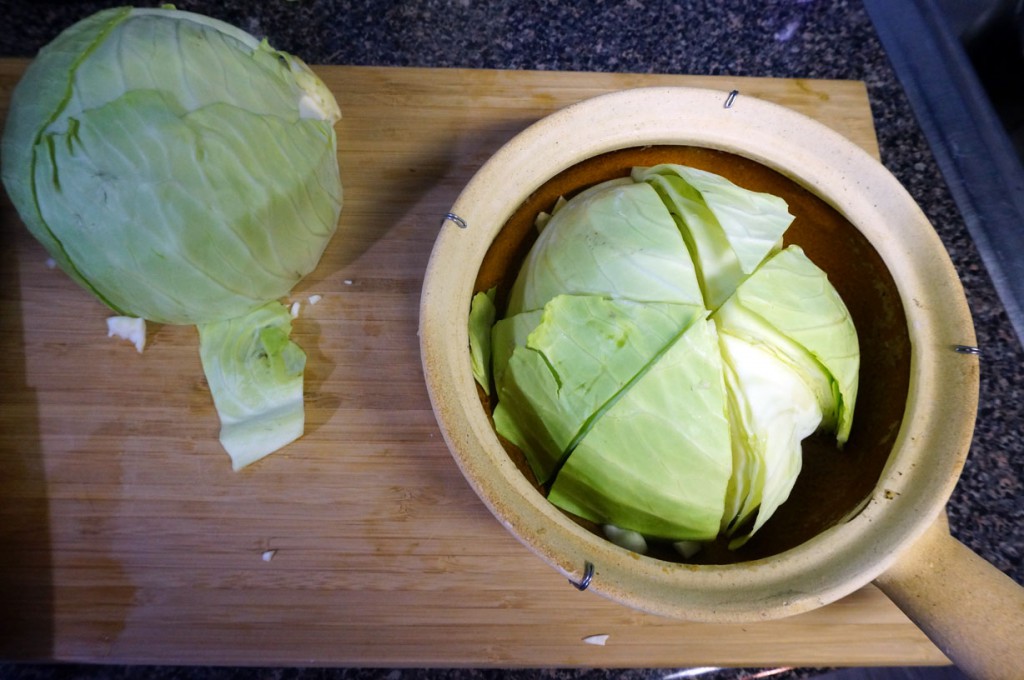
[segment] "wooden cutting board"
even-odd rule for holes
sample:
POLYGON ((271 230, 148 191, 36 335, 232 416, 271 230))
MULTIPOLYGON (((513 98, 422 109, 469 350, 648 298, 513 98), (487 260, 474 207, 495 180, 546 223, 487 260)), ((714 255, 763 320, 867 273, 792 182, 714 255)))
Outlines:
MULTIPOLYGON (((574 588, 499 525, 463 480, 438 431, 423 382, 417 341, 417 312, 423 273, 441 219, 471 175, 499 146, 536 119, 571 102, 612 90, 653 84, 709 87, 775 101, 821 120, 878 155, 865 86, 856 82, 574 73, 324 67, 317 70, 337 96, 345 117, 337 126, 346 203, 338 231, 318 269, 289 298, 301 304, 293 335, 309 356, 306 378, 307 432, 301 441, 236 474, 217 441, 218 423, 199 363, 196 332, 192 327, 150 326, 145 353, 106 335, 106 309, 48 264, 45 251, 28 236, 5 196, 0 204, 0 373, 0 658, 153 663, 382 666, 513 666, 650 667, 800 665, 948 664, 947 659, 873 586, 804 616, 749 625, 701 625, 644 615, 574 588), (608 635, 604 646, 586 642, 593 635, 608 635)), ((0 104, 4 112, 26 61, 0 59, 0 104)))

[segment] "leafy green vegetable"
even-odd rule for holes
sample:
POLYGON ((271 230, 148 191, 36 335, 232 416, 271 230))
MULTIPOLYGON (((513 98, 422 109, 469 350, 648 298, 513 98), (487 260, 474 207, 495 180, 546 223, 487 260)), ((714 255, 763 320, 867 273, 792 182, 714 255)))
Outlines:
POLYGON ((718 533, 723 512, 725 493, 731 471, 731 459, 720 452, 729 452, 729 423, 723 410, 724 396, 721 361, 713 322, 702 321, 692 324, 644 374, 592 426, 568 458, 551 487, 548 499, 560 507, 595 522, 613 524, 651 537, 675 540, 712 540, 718 533))
POLYGON ((469 333, 472 368, 474 377, 483 388, 486 394, 490 394, 490 379, 492 346, 491 339, 491 329, 495 322, 496 314, 495 302, 496 286, 487 291, 478 293, 474 296, 471 307, 469 322, 470 329, 469 333))
POLYGON ((743 341, 724 332, 719 335, 729 407, 728 413, 732 427, 733 472, 726 503, 729 507, 723 518, 732 518, 726 527, 727 533, 740 532, 741 537, 733 545, 738 545, 760 528, 788 496, 802 466, 801 441, 817 429, 821 420, 821 412, 814 394, 799 374, 762 345, 743 341), (748 530, 744 525, 756 511, 756 521, 748 530))
POLYGON ((782 198, 746 190, 712 173, 676 165, 661 165, 591 187, 538 218, 539 236, 512 285, 506 316, 494 324, 491 337, 493 378, 498 397, 493 419, 498 433, 521 449, 552 504, 603 527, 609 539, 632 550, 645 550, 647 539, 670 542, 686 557, 723 532, 737 548, 757 532, 789 496, 802 465, 801 441, 819 429, 834 430, 841 445, 849 437, 859 369, 859 347, 850 315, 824 273, 795 245, 782 250, 781 239, 793 218, 782 198))
POLYGON ((303 380, 306 357, 300 347, 290 340, 291 318, 287 308, 279 302, 271 302, 243 316, 198 325, 201 361, 221 422, 220 440, 237 470, 262 458, 301 436, 304 429, 303 380))
POLYGON ((506 315, 513 316, 522 312, 540 309, 557 295, 598 295, 638 301, 701 305, 702 300, 694 269, 678 229, 656 193, 648 186, 623 180, 603 184, 579 195, 552 215, 529 254, 511 291, 506 315), (601 225, 613 221, 616 229, 602 229, 601 225))
POLYGON ((65 272, 121 316, 173 324, 215 324, 246 315, 287 294, 300 279, 314 269, 336 228, 342 203, 334 124, 341 115, 332 93, 302 61, 224 22, 168 6, 158 9, 117 8, 101 11, 70 27, 39 52, 14 90, 2 140, 2 180, 23 222, 65 272))
POLYGON ((522 449, 542 482, 547 480, 560 462, 572 449, 581 434, 667 345, 703 311, 696 306, 659 303, 644 304, 626 300, 611 300, 595 296, 559 295, 547 303, 536 327, 530 330, 525 343, 515 347, 501 373, 495 418, 500 423, 512 422, 516 425, 502 433, 522 449))
POLYGON ((685 166, 666 164, 647 169, 634 169, 634 180, 651 184, 663 199, 670 213, 677 218, 691 255, 699 272, 705 305, 714 310, 726 300, 739 283, 759 265, 767 255, 778 248, 782 235, 794 219, 783 200, 773 195, 748 191, 717 175, 685 166))
POLYGON ((823 271, 810 260, 799 246, 790 246, 771 258, 736 290, 735 294, 713 316, 725 331, 753 342, 764 344, 801 374, 802 379, 814 389, 824 417, 823 426, 836 429, 839 444, 847 442, 851 428, 858 386, 860 352, 857 335, 849 311, 823 271))
POLYGON ((333 125, 340 113, 329 91, 300 61, 221 21, 178 10, 117 8, 100 12, 70 28, 41 50, 14 91, 3 139, 2 179, 25 224, 65 271, 120 314, 166 323, 191 324, 236 316, 284 295, 316 265, 336 226, 342 201, 333 125))

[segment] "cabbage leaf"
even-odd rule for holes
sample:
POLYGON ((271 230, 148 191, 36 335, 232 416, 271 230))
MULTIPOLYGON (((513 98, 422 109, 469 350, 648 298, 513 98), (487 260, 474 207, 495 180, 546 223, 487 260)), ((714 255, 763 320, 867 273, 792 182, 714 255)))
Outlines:
POLYGON ((628 385, 684 330, 703 314, 703 309, 692 305, 648 304, 592 296, 560 295, 546 304, 536 327, 529 331, 525 343, 515 346, 497 384, 498 406, 494 414, 497 431, 522 449, 539 481, 544 484, 556 467, 585 433, 591 422, 598 419, 628 385))
POLYGON ((719 533, 726 489, 732 469, 729 453, 729 422, 726 417, 722 364, 713 322, 701 320, 691 325, 592 426, 566 460, 550 489, 548 499, 557 506, 586 519, 660 539, 709 541, 719 533))
POLYGON ((611 180, 578 195, 554 213, 539 235, 511 290, 506 315, 540 309, 557 295, 593 295, 637 301, 698 305, 703 304, 694 268, 677 227, 656 193, 648 185, 631 183, 627 180, 611 180))
POLYGON ((234 469, 238 470, 264 457, 300 437, 304 430, 303 378, 306 356, 299 346, 290 340, 291 316, 287 308, 279 302, 271 302, 241 317, 198 325, 200 358, 221 423, 220 441, 231 458, 234 469))
POLYGON ((857 395, 860 360, 858 337, 848 309, 823 271, 809 259, 800 247, 793 245, 776 254, 736 290, 736 294, 713 315, 722 329, 745 340, 763 344, 798 370, 806 383, 814 389, 823 415, 823 427, 834 428, 840 445, 847 441, 852 427, 854 407, 857 395))
POLYGON ((655 188, 667 208, 676 218, 699 274, 705 305, 711 310, 717 309, 732 293, 743 279, 754 271, 768 255, 778 249, 783 234, 793 220, 785 201, 773 195, 746 190, 720 176, 701 170, 673 164, 666 164, 648 168, 635 168, 632 175, 636 181, 648 183, 655 188))
POLYGON ((496 316, 495 300, 496 286, 491 289, 477 293, 472 299, 469 319, 469 334, 471 366, 474 377, 486 394, 490 394, 492 341, 492 329, 496 316))
POLYGON ((742 532, 733 545, 738 546, 759 529, 789 495, 802 466, 801 442, 816 430, 821 420, 821 412, 815 395, 797 372, 761 344, 750 343, 722 331, 720 342, 732 429, 733 473, 726 499, 727 509, 722 518, 729 518, 725 528, 727 533, 742 532), (756 519, 751 527, 744 526, 756 511, 756 519))

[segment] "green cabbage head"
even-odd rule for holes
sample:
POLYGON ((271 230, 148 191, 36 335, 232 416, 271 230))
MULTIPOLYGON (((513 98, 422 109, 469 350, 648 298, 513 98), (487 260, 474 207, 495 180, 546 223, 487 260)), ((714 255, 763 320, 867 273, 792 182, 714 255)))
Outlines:
POLYGON ((68 28, 38 54, 15 89, 2 141, 2 181, 23 222, 65 272, 121 315, 174 324, 198 324, 240 316, 282 296, 316 266, 337 225, 342 199, 333 125, 341 114, 331 93, 303 62, 222 21, 171 8, 137 9, 125 7, 101 11, 68 28))
POLYGON ((739 187, 725 178, 694 168, 668 164, 634 169, 630 177, 603 182, 580 193, 537 220, 540 232, 510 290, 502 318, 497 317, 491 292, 476 294, 471 310, 474 356, 474 374, 498 401, 492 415, 497 433, 520 449, 550 502, 574 515, 603 526, 607 536, 634 551, 650 540, 671 542, 688 557, 696 545, 725 534, 736 548, 762 527, 789 495, 802 466, 802 440, 818 431, 832 432, 840 446, 850 437, 860 364, 858 337, 847 308, 825 274, 796 244, 782 248, 782 238, 793 219, 783 198, 739 187))

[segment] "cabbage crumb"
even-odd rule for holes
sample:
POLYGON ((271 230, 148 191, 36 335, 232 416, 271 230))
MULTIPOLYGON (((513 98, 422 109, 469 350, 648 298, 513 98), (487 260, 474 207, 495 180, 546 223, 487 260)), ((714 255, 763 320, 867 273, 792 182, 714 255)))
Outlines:
POLYGON ((108 337, 117 337, 133 343, 139 353, 142 353, 146 344, 146 327, 145 320, 141 318, 124 316, 112 316, 107 319, 108 337))
POLYGON ((605 646, 610 636, 611 635, 605 634, 600 634, 596 635, 590 635, 583 638, 582 641, 586 644, 597 646, 605 646))

